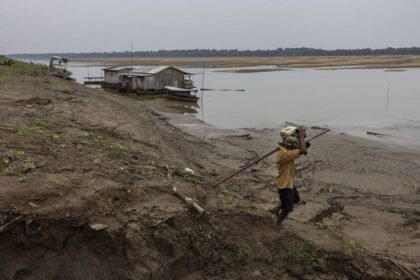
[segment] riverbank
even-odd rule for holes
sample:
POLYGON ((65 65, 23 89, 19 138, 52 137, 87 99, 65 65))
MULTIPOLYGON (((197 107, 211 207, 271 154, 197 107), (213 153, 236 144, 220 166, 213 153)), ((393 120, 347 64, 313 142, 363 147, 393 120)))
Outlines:
MULTIPOLYGON (((348 68, 381 69, 416 68, 420 67, 420 56, 323 56, 311 57, 306 57, 194 57, 164 58, 144 58, 134 57, 133 64, 138 65, 167 65, 197 67, 244 67, 268 65, 275 66, 282 68, 314 68, 327 67, 329 68, 340 67, 339 69, 348 68)), ((93 58, 73 58, 72 61, 86 63, 96 63, 99 65, 131 65, 131 58, 93 58)))
MULTIPOLYGON (((299 164, 299 189, 306 204, 298 207, 281 229, 275 225, 274 217, 268 210, 279 203, 273 183, 275 174, 273 158, 268 159, 249 171, 216 189, 208 187, 241 165, 273 148, 278 137, 276 130, 260 129, 221 130, 198 121, 194 117, 156 112, 128 97, 94 90, 35 71, 29 73, 3 74, 0 86, 0 156, 0 278, 20 277, 74 279, 224 279, 273 279, 288 275, 289 279, 334 279, 338 277, 402 279, 419 264, 419 153, 333 132, 313 142, 309 157, 304 157, 299 164), (197 201, 209 213, 200 218, 171 192, 174 184, 178 189, 197 201), (173 175, 168 177, 167 166, 173 175)), ((307 132, 311 135, 318 133, 315 129, 307 132)))

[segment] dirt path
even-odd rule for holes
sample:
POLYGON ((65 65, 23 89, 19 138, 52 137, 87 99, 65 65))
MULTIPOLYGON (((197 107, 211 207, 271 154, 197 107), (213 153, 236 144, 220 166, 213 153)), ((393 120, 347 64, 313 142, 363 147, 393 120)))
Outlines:
POLYGON ((222 131, 196 122, 157 113, 131 98, 88 89, 82 86, 43 75, 8 75, 0 86, 0 279, 312 279, 407 278, 407 272, 401 272, 389 258, 415 270, 419 259, 419 195, 418 154, 343 135, 331 135, 313 144, 311 155, 302 161, 299 187, 307 204, 298 208, 282 230, 276 227, 269 209, 278 203, 273 183, 275 171, 270 160, 216 190, 208 189, 212 183, 243 163, 272 147, 277 132, 269 130, 222 131), (200 218, 170 191, 173 184, 210 212, 200 218), (173 171, 173 180, 168 180, 165 164, 173 171), (195 174, 184 172, 188 166, 195 174))

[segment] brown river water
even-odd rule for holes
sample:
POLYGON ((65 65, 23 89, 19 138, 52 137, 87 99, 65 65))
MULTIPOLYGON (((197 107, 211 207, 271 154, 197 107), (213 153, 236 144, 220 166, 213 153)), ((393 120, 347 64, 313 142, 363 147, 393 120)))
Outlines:
MULTIPOLYGON (((204 87, 215 90, 199 92, 200 100, 195 104, 176 102, 161 98, 140 99, 140 101, 159 111, 176 113, 191 114, 209 124, 222 128, 278 128, 283 126, 286 121, 312 126, 327 126, 346 133, 363 137, 380 138, 367 135, 367 131, 389 135, 386 138, 398 143, 420 145, 420 69, 405 69, 405 71, 387 71, 383 69, 291 69, 287 71, 280 71, 245 73, 233 73, 219 72, 227 69, 205 68, 204 73, 204 87), (221 89, 242 89, 245 91, 226 91, 221 89)), ((83 82, 83 76, 101 76, 103 67, 71 64, 69 68, 78 82, 83 82)), ((196 87, 201 88, 203 84, 203 68, 185 68, 184 70, 194 73, 193 79, 196 87)), ((255 68, 270 69, 268 65, 255 68)))

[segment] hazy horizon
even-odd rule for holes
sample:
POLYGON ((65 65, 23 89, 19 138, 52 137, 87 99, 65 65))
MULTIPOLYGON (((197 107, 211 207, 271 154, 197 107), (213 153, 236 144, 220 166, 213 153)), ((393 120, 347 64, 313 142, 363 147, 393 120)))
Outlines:
MULTIPOLYGON (((121 54, 126 53, 130 53, 129 49, 120 51, 110 50, 112 51, 105 51, 101 52, 97 51, 87 52, 76 52, 72 51, 66 52, 48 52, 32 53, 28 52, 24 53, 10 53, 5 55, 33 55, 56 54, 92 54, 96 53, 98 54, 107 53, 111 54, 114 53, 121 54)), ((138 53, 147 52, 157 52, 161 51, 165 52, 178 51, 183 51, 206 50, 214 50, 218 51, 229 50, 246 51, 273 51, 277 49, 240 49, 237 48, 233 49, 175 49, 169 50, 171 49, 148 50, 133 50, 134 54, 138 53)), ((354 49, 315 49, 318 50, 326 51, 351 50, 349 51, 367 49, 369 48, 358 48, 354 49)), ((379 49, 371 49, 374 50, 384 50, 388 48, 403 49, 398 47, 386 47, 379 49)), ((416 46, 406 48, 420 48, 416 46)), ((302 48, 306 48, 304 45, 302 48)), ((298 49, 302 47, 296 47, 298 49)), ((323 54, 324 56, 327 54, 323 54)), ((288 49, 287 48, 282 49, 288 49)), ((359 54, 354 54, 357 55, 359 54)))
POLYGON ((213 1, 195 0, 166 0, 144 1, 127 0, 123 2, 105 0, 73 1, 40 0, 36 1, 24 0, 3 0, 1 5, 3 13, 0 19, 0 53, 9 54, 13 53, 94 52, 129 51, 133 42, 135 51, 186 49, 230 49, 249 50, 305 47, 329 50, 338 49, 359 49, 368 48, 377 49, 389 47, 411 47, 420 46, 420 36, 418 36, 420 1, 412 0, 330 0, 306 1, 264 0, 260 1, 246 0, 213 1))

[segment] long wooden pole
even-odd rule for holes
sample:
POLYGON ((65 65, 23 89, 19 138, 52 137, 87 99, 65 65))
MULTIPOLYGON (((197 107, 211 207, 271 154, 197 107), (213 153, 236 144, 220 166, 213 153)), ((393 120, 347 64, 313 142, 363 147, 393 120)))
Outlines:
MULTIPOLYGON (((269 156, 273 154, 279 150, 279 147, 277 147, 277 148, 264 155, 258 159, 253 161, 249 163, 245 166, 236 171, 230 175, 224 178, 213 185, 212 188, 214 188, 218 186, 232 178, 241 173, 250 167, 256 164, 269 156)), ((322 132, 307 140, 306 142, 312 141, 313 140, 321 136, 330 131, 330 129, 327 129, 322 132)))
POLYGON ((131 41, 131 71, 135 70, 133 68, 133 44, 131 41))
POLYGON ((388 116, 389 102, 389 95, 390 83, 388 82, 387 92, 386 107, 386 113, 388 116))
POLYGON ((205 65, 203 65, 202 78, 202 85, 201 90, 205 89, 204 88, 205 74, 204 70, 205 72, 205 65))

